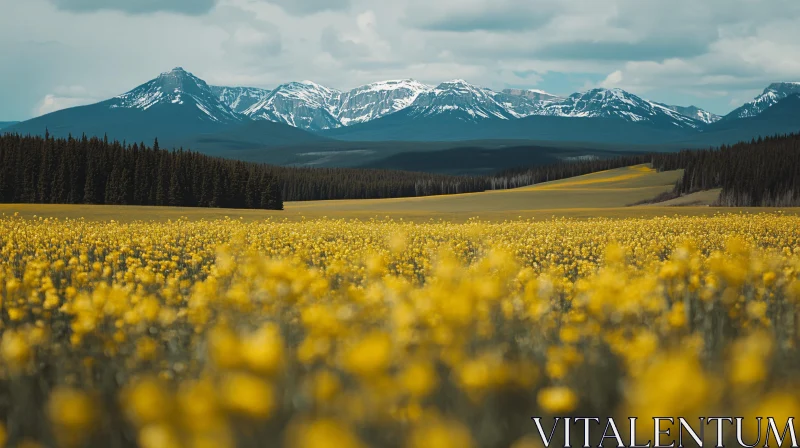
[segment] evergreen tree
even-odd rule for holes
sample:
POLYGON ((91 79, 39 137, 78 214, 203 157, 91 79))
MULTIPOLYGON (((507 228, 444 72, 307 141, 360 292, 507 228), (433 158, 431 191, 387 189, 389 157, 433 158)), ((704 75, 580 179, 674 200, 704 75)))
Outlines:
POLYGON ((170 175, 170 178, 168 194, 168 201, 169 205, 174 206, 179 206, 184 204, 182 195, 181 191, 181 187, 179 177, 177 169, 173 169, 170 175))

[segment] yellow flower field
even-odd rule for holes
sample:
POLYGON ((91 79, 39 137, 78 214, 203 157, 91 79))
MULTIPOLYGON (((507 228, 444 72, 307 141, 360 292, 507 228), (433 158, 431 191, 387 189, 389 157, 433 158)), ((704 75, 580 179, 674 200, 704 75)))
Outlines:
POLYGON ((219 220, 160 223, 0 218, 0 296, 2 312, 0 351, 0 442, 13 446, 187 448, 224 447, 532 447, 540 444, 532 416, 665 416, 734 415, 783 417, 800 415, 800 351, 800 217, 772 214, 641 219, 535 220, 491 223, 313 220, 299 222, 219 220))

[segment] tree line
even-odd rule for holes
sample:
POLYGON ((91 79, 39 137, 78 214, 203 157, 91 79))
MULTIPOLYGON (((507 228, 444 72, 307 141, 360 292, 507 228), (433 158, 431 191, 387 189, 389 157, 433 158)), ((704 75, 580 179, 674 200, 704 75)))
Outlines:
POLYGON ((141 143, 128 144, 96 138, 60 138, 7 134, 0 136, 0 202, 21 203, 106 204, 237 208, 283 209, 283 201, 388 198, 435 195, 484 191, 488 188, 487 178, 372 169, 286 167, 231 160, 208 156, 188 150, 166 150, 159 147, 157 139, 151 147, 141 143))
POLYGON ((757 139, 731 145, 723 145, 716 149, 694 150, 686 150, 671 154, 652 154, 653 167, 661 171, 684 169, 684 173, 673 191, 677 194, 686 194, 716 188, 721 188, 718 206, 772 206, 777 207, 800 206, 800 134, 789 134, 757 139))
POLYGON ((319 168, 272 166, 268 169, 280 182, 285 201, 295 201, 343 199, 369 199, 426 196, 486 191, 488 184, 486 178, 478 177, 445 175, 417 172, 355 168, 319 168))
POLYGON ((283 209, 281 186, 278 180, 267 166, 212 157, 189 151, 168 151, 159 148, 157 139, 152 147, 141 144, 128 144, 96 138, 60 138, 7 134, 0 137, 0 202, 21 203, 146 205, 199 207, 283 209))
POLYGON ((507 189, 528 186, 544 182, 559 180, 606 170, 648 163, 652 162, 652 154, 633 154, 602 159, 595 156, 588 156, 583 158, 568 160, 554 164, 529 167, 522 167, 505 170, 487 179, 490 189, 507 189))
POLYGON ((772 206, 777 207, 800 206, 800 134, 788 134, 756 139, 731 145, 723 145, 717 148, 686 150, 670 153, 654 153, 622 156, 606 159, 588 159, 541 166, 515 168, 500 173, 488 179, 489 188, 500 189, 519 187, 612 169, 647 163, 659 171, 684 170, 670 197, 674 197, 708 189, 721 188, 721 193, 716 205, 725 206, 772 206))

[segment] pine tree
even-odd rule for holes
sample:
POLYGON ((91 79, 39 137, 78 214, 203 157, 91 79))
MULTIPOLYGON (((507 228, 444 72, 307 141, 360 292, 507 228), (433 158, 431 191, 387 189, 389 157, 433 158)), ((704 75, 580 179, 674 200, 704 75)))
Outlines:
POLYGON ((96 191, 96 180, 97 162, 94 156, 90 154, 87 158, 83 202, 87 204, 97 204, 100 200, 96 191))
POLYGON ((168 202, 169 184, 170 177, 168 172, 167 157, 161 157, 158 169, 157 179, 155 185, 155 204, 160 206, 167 205, 168 202))
POLYGON ((183 205, 183 199, 181 191, 181 186, 178 174, 177 169, 173 169, 170 176, 168 195, 168 201, 169 205, 174 206, 178 206, 183 205))

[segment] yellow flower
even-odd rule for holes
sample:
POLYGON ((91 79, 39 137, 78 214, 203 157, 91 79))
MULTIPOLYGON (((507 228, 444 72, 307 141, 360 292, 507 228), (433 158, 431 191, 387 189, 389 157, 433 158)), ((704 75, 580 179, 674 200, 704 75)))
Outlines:
POLYGON ((241 339, 241 354, 244 361, 250 369, 259 374, 274 375, 278 373, 283 364, 283 342, 278 327, 273 324, 266 324, 255 332, 241 339))
POLYGON ((543 448, 544 446, 539 436, 526 435, 513 443, 510 448, 543 448))
POLYGON ((337 376, 330 371, 324 370, 314 376, 312 386, 312 395, 315 401, 321 403, 327 402, 333 399, 335 395, 341 390, 341 384, 337 376))
POLYGON ((470 448, 475 446, 471 434, 467 427, 460 423, 452 420, 437 420, 431 422, 427 422, 413 429, 406 444, 407 448, 470 448))
POLYGON ((560 386, 542 389, 537 396, 537 401, 540 407, 549 413, 556 416, 560 416, 575 410, 578 403, 578 398, 572 390, 566 387, 560 386))
POLYGON ((2 341, 0 341, 0 352, 4 361, 13 369, 21 369, 31 359, 32 355, 31 349, 24 335, 18 332, 12 331, 6 331, 2 336, 2 341))
POLYGON ((222 417, 219 407, 217 393, 212 382, 206 379, 196 381, 188 382, 181 385, 177 395, 177 402, 181 413, 181 417, 183 425, 193 431, 204 431, 209 428, 219 424, 222 417))
POLYGON ((53 423, 56 437, 61 446, 72 447, 80 445, 91 435, 96 416, 95 411, 97 405, 85 392, 67 388, 56 388, 51 394, 48 402, 47 409, 49 419, 53 423))
POLYGON ((766 316, 767 306, 768 306, 766 302, 757 302, 753 301, 748 303, 746 309, 749 316, 753 319, 762 319, 766 316))
POLYGON ((224 325, 219 325, 212 329, 208 337, 209 355, 213 362, 219 367, 223 369, 230 369, 239 366, 241 362, 241 355, 238 337, 231 329, 224 325))
POLYGON ((143 337, 138 340, 136 346, 136 357, 141 360, 145 361, 149 360, 153 360, 156 356, 159 347, 156 341, 151 338, 147 337, 143 337))
POLYGON ((183 448, 179 436, 175 429, 164 423, 154 423, 146 426, 139 430, 138 437, 139 445, 143 448, 183 448))
POLYGON ((434 390, 438 383, 436 373, 432 365, 429 363, 419 361, 408 364, 402 372, 400 376, 403 387, 407 391, 413 396, 418 397, 424 397, 428 395, 434 390))
POLYGON ((355 433, 346 426, 333 420, 325 419, 304 423, 296 423, 290 426, 287 432, 286 440, 288 448, 362 448, 366 446, 359 439, 355 433))
POLYGON ((384 333, 375 332, 366 336, 349 349, 344 358, 344 367, 349 371, 359 376, 368 377, 382 373, 389 365, 391 361, 391 355, 392 345, 390 337, 384 333))
POLYGON ((128 418, 140 427, 149 424, 162 422, 168 419, 171 414, 172 403, 171 398, 165 386, 160 380, 152 378, 144 378, 135 382, 122 391, 122 401, 128 418))
POLYGON ((248 417, 258 419, 266 419, 270 417, 277 404, 275 393, 271 385, 259 378, 249 374, 239 373, 228 373, 221 381, 219 392, 225 406, 232 412, 248 417))

